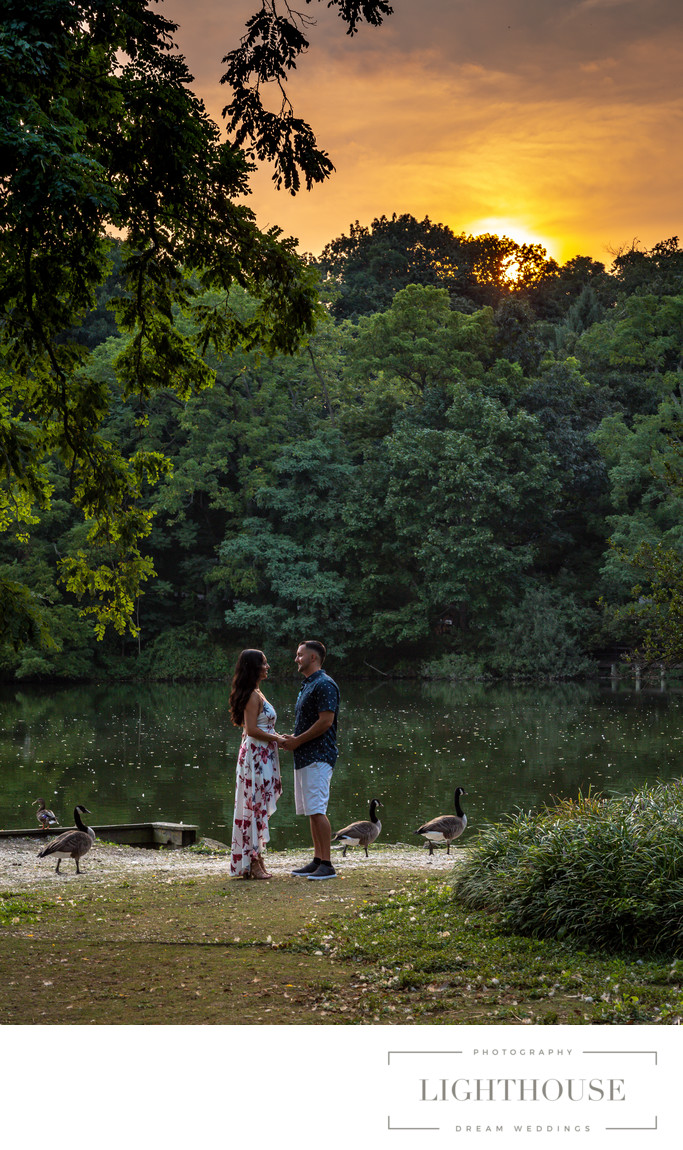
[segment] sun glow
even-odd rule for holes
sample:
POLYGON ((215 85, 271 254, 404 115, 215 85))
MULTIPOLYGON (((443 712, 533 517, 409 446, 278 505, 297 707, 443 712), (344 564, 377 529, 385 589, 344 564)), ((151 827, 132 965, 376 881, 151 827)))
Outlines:
MULTIPOLYGON (((490 234, 506 237, 521 245, 539 245, 544 248, 549 256, 556 259, 561 259, 560 242, 540 235, 534 232, 524 224, 515 219, 503 217, 488 217, 473 221, 465 230, 474 235, 490 234)), ((514 267, 511 263, 510 272, 514 273, 514 267)), ((509 277, 514 279, 514 274, 509 277)))
POLYGON ((515 285, 521 276, 521 267, 517 260, 512 260, 507 264, 503 278, 503 282, 515 285))

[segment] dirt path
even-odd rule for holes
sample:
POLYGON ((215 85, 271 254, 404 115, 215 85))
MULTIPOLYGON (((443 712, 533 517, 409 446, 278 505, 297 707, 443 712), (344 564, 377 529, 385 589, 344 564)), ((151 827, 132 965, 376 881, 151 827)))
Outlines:
MULTIPOLYGON (((120 879, 152 878, 156 881, 172 883, 181 879, 220 877, 230 882, 229 858, 220 844, 212 851, 210 846, 177 850, 156 850, 119 846, 98 841, 82 863, 83 876, 76 876, 74 862, 62 861, 60 875, 55 877, 56 860, 36 858, 42 844, 39 838, 0 841, 0 890, 38 890, 52 897, 59 889, 59 883, 69 884, 69 888, 109 886, 120 879)), ((370 876, 381 866, 429 875, 450 871, 457 856, 455 847, 451 856, 440 850, 430 859, 426 850, 419 846, 376 844, 371 849, 369 859, 359 850, 349 852, 344 860, 338 850, 333 858, 342 879, 364 874, 370 876)), ((268 868, 277 879, 289 878, 292 868, 310 860, 310 852, 285 851, 267 853, 268 868)), ((210 845, 212 840, 202 840, 210 845)))
POLYGON ((438 855, 431 864, 418 850, 396 847, 339 861, 340 879, 317 884, 289 876, 290 869, 305 858, 297 853, 270 854, 267 862, 275 877, 269 882, 230 880, 227 857, 183 851, 161 852, 97 844, 83 862, 84 875, 77 876, 72 861, 61 863, 63 874, 56 875, 51 860, 38 860, 35 840, 21 840, 0 849, 0 891, 8 908, 0 935, 0 1023, 326 1023, 354 1015, 353 964, 337 962, 325 948, 315 955, 281 947, 298 939, 387 894, 410 875, 450 871, 453 861, 438 855), (330 999, 335 1001, 334 1019, 329 1014, 330 999), (14 914, 11 894, 19 895, 14 914))

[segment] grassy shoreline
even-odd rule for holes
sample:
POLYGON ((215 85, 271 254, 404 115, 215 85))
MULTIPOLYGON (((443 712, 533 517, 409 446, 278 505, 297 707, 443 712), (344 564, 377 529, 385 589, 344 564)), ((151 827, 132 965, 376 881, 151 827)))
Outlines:
POLYGON ((397 864, 390 852, 374 851, 366 863, 345 867, 342 880, 320 884, 292 878, 286 873, 299 853, 285 852, 269 856, 280 871, 270 883, 230 881, 219 857, 216 869, 188 874, 183 868, 185 852, 164 852, 155 870, 143 873, 125 862, 127 848, 117 848, 125 863, 104 881, 58 880, 52 871, 29 889, 11 891, 9 868, 4 869, 0 894, 0 1021, 6 1024, 106 1023, 269 1024, 595 1024, 634 1023, 677 1024, 683 1016, 683 962, 637 954, 592 954, 568 943, 503 934, 490 912, 463 913, 454 900, 450 867, 427 871, 424 861, 397 864))

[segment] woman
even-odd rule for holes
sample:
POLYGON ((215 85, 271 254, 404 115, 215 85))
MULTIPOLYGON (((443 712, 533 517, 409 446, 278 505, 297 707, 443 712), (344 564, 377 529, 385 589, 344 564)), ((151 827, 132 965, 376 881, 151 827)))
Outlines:
POLYGON ((269 840, 269 818, 274 812, 282 790, 277 746, 284 738, 275 732, 276 712, 260 690, 260 685, 267 677, 269 669, 266 657, 261 650, 245 649, 239 656, 232 683, 229 704, 232 722, 244 729, 238 756, 230 875, 244 878, 267 879, 271 877, 265 868, 261 853, 263 847, 269 840))

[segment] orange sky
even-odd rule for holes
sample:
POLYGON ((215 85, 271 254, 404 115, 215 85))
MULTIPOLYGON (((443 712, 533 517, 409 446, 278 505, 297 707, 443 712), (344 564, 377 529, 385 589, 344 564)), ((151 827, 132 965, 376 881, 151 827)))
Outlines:
MULTIPOLYGON (((267 169, 255 175, 250 202, 262 227, 277 224, 300 240, 300 249, 318 253, 327 241, 347 231, 352 221, 369 224, 376 215, 406 212, 448 225, 456 232, 494 231, 522 241, 539 241, 560 261, 579 253, 610 263, 609 251, 637 240, 646 246, 683 231, 681 205, 683 98, 681 92, 682 0, 435 0, 395 0, 393 14, 379 30, 365 27, 351 40, 336 15, 315 2, 306 9, 316 16, 309 54, 302 60, 290 90, 296 113, 308 120, 337 168, 326 184, 295 196, 274 190, 267 169)), ((248 0, 165 0, 163 14, 179 23, 178 42, 196 78, 195 89, 217 121, 230 93, 219 84, 222 56, 239 42, 245 20, 257 6, 248 0)))

